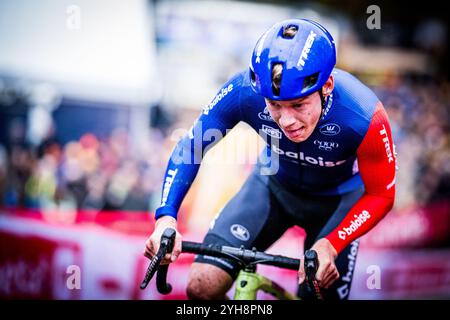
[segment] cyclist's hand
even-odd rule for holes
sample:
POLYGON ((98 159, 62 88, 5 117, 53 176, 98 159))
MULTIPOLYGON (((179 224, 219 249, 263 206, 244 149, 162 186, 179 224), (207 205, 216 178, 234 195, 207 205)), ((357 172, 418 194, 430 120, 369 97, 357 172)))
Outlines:
POLYGON ((177 230, 177 221, 173 217, 167 216, 163 216, 157 220, 155 224, 155 228, 151 236, 147 239, 144 254, 147 258, 151 259, 158 251, 160 244, 161 235, 162 235, 166 228, 173 228, 176 232, 175 242, 173 250, 171 254, 166 254, 161 264, 167 264, 175 261, 181 252, 181 248, 182 238, 181 234, 177 230))
MULTIPOLYGON (((317 253, 319 263, 318 269, 316 273, 316 278, 320 287, 328 288, 339 278, 339 274, 337 268, 335 264, 335 260, 337 256, 337 252, 331 244, 328 239, 322 238, 317 241, 312 247, 311 249, 315 250, 317 253)), ((306 276, 304 269, 304 265, 305 264, 301 263, 299 273, 299 282, 300 284, 304 281, 306 276)))

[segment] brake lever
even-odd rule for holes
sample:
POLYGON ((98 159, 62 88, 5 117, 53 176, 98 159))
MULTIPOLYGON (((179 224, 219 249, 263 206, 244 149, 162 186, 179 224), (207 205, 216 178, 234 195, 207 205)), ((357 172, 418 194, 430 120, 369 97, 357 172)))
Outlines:
POLYGON ((175 240, 176 232, 173 228, 167 228, 162 235, 160 243, 165 245, 167 249, 166 248, 166 253, 171 253, 173 249, 175 240))
MULTIPOLYGON (((156 284, 158 292, 162 294, 168 294, 172 291, 172 287, 167 281, 167 276, 169 264, 165 265, 161 265, 157 271, 157 275, 156 284)), ((175 240, 176 232, 174 229, 168 228, 164 233, 161 239, 167 247, 166 253, 171 253, 173 249, 175 240)))
MULTIPOLYGON (((151 261, 147 269, 146 274, 140 286, 142 290, 146 288, 148 284, 160 266, 160 264, 166 254, 172 252, 173 249, 176 232, 173 228, 166 228, 161 237, 160 246, 156 255, 152 257, 151 261)), ((167 276, 167 269, 165 273, 167 276)))
POLYGON ((156 284, 158 292, 162 294, 168 294, 172 291, 172 287, 171 284, 167 283, 167 277, 168 269, 169 265, 161 265, 157 273, 156 280, 156 284))
POLYGON ((317 271, 318 267, 318 259, 317 254, 315 250, 307 250, 304 255, 304 266, 306 274, 308 280, 315 280, 315 275, 317 271))
POLYGON ((314 250, 307 250, 304 255, 304 265, 307 281, 307 282, 313 289, 317 299, 319 300, 323 300, 323 297, 318 284, 317 280, 315 276, 318 269, 319 262, 318 259, 317 252, 314 250))

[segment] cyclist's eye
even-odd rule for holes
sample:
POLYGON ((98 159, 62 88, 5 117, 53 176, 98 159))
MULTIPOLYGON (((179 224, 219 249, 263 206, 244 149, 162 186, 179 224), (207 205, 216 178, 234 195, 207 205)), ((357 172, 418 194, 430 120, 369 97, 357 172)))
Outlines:
POLYGON ((279 105, 277 103, 270 101, 268 103, 270 107, 275 108, 279 108, 279 105))
POLYGON ((297 109, 301 108, 302 104, 293 104, 292 107, 296 109, 297 109))

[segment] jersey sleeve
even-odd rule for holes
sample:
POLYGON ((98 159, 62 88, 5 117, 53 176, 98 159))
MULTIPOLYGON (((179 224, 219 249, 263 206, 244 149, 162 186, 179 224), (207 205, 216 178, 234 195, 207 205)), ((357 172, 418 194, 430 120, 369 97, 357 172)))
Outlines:
POLYGON ((396 159, 389 120, 385 110, 379 101, 374 113, 368 130, 364 138, 357 151, 357 155, 359 171, 365 187, 365 193, 355 204, 340 224, 326 237, 338 252, 340 252, 353 241, 366 233, 374 227, 393 207, 395 195, 395 181, 396 159))
POLYGON ((242 118, 240 103, 240 91, 242 84, 243 74, 238 74, 225 84, 219 91, 208 105, 206 106, 189 131, 176 145, 169 160, 165 175, 162 191, 161 203, 155 214, 156 219, 161 217, 167 215, 177 218, 177 213, 182 202, 197 174, 204 155, 225 136, 228 130, 234 127, 242 118))

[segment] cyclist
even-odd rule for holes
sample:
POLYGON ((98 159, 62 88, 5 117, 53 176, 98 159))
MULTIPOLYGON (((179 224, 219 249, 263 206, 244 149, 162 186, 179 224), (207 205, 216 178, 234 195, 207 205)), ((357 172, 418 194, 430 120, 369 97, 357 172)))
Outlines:
MULTIPOLYGON (((240 121, 248 123, 265 139, 267 145, 253 171, 240 190, 226 205, 216 217, 204 239, 205 244, 253 247, 264 250, 276 241, 291 226, 297 225, 305 229, 307 236, 303 247, 317 250, 319 263, 317 278, 325 299, 348 299, 358 248, 358 238, 374 227, 393 207, 395 192, 395 170, 396 160, 389 121, 383 105, 372 91, 352 75, 335 67, 336 59, 335 43, 329 32, 317 22, 304 19, 292 19, 277 23, 262 35, 255 46, 248 69, 236 75, 225 84, 214 99, 207 105, 189 133, 178 142, 169 161, 162 196, 161 206, 157 209, 155 230, 146 243, 145 256, 150 257, 156 253, 162 231, 168 227, 176 228, 177 212, 184 197, 198 172, 200 161, 194 160, 221 139, 199 139, 199 135, 210 129, 220 130, 223 136, 240 121), (194 161, 180 161, 180 153, 182 158, 194 161)), ((197 256, 191 267, 187 289, 188 297, 194 299, 224 299, 239 271, 239 266, 231 260, 197 256)), ((173 254, 166 257, 166 262, 175 261, 181 250, 181 236, 178 232, 173 254)), ((299 272, 299 295, 304 293, 305 273, 301 265, 299 272)))

